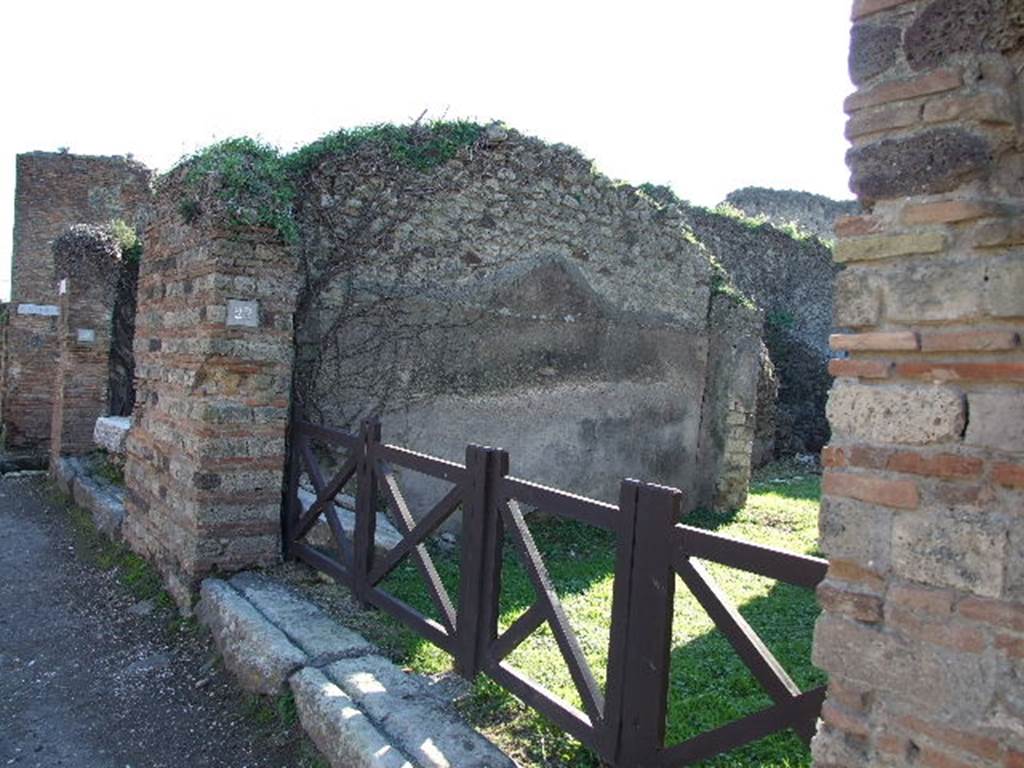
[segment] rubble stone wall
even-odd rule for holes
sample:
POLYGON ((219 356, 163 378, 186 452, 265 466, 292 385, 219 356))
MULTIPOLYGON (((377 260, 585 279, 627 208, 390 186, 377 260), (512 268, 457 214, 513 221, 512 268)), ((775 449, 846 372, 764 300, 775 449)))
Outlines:
MULTIPOLYGON (((712 274, 709 258, 676 211, 655 205, 635 190, 593 172, 590 162, 569 147, 549 145, 504 129, 493 129, 451 160, 426 171, 401 167, 372 149, 322 160, 305 177, 297 204, 301 251, 312 284, 324 271, 333 275, 299 323, 298 391, 308 417, 344 427, 372 412, 382 414, 386 440, 460 461, 468 441, 502 446, 510 451, 514 474, 614 502, 622 476, 634 476, 684 488, 689 506, 713 504, 714 486, 701 482, 710 467, 701 461, 712 449, 701 445, 709 350, 715 330, 709 326, 712 274)), ((738 370, 752 373, 748 400, 753 403, 758 359, 755 336, 733 360, 738 370)))
POLYGON ((764 337, 778 381, 776 403, 764 404, 774 410, 773 454, 764 458, 819 451, 828 438, 825 402, 830 381, 826 370, 829 357, 828 338, 833 326, 833 283, 840 267, 833 263, 831 248, 815 237, 796 238, 770 224, 741 219, 679 202, 677 208, 687 223, 725 269, 734 285, 764 312, 764 337))
POLYGON ((837 220, 843 216, 856 215, 861 212, 861 206, 857 200, 835 200, 822 195, 802 191, 769 189, 760 187, 746 187, 729 193, 724 202, 738 209, 751 218, 763 217, 769 222, 777 226, 795 224, 802 230, 826 241, 834 239, 834 227, 837 220))

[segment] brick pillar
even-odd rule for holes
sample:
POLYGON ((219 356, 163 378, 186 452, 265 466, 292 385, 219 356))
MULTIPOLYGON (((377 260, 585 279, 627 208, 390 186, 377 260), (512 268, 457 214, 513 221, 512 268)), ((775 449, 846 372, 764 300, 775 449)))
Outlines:
POLYGON ((751 475, 753 443, 757 424, 757 400, 761 361, 763 317, 760 311, 742 304, 729 295, 716 295, 712 297, 709 315, 709 326, 712 330, 709 341, 708 367, 704 400, 706 413, 702 417, 700 450, 702 466, 708 469, 701 478, 700 499, 717 509, 736 509, 745 505, 751 475))
POLYGON ((55 467, 57 458, 63 455, 85 454, 94 449, 93 432, 97 418, 107 414, 112 316, 114 299, 113 276, 116 265, 111 265, 105 274, 94 270, 91 274, 84 271, 64 278, 60 284, 60 314, 57 334, 59 349, 58 365, 51 375, 54 381, 50 447, 50 466, 55 467))
POLYGON ((57 153, 33 152, 17 156, 12 263, 12 283, 2 411, 6 448, 45 457, 48 453, 54 385, 53 376, 59 355, 56 281, 51 245, 70 226, 81 223, 102 224, 119 217, 135 224, 145 219, 150 197, 150 172, 134 161, 120 157, 96 157, 57 153))
POLYGON ((132 430, 127 439, 125 540, 157 564, 178 604, 188 608, 197 579, 212 571, 227 571, 272 563, 280 557, 279 525, 293 351, 292 328, 297 270, 291 253, 272 231, 221 227, 207 214, 188 224, 181 215, 182 173, 158 190, 154 220, 145 233, 146 252, 140 267, 135 342, 137 396, 132 430))
POLYGON ((838 222, 836 259, 847 267, 837 278, 834 348, 847 354, 830 366, 836 377, 828 407, 833 442, 825 450, 820 544, 830 560, 829 575, 818 591, 824 611, 816 627, 814 661, 829 673, 829 695, 813 750, 816 766, 1023 766, 1024 762, 1024 379, 1024 181, 1021 124, 1024 23, 1019 4, 1003 0, 856 0, 850 62, 858 91, 847 99, 850 183, 869 213, 838 222))

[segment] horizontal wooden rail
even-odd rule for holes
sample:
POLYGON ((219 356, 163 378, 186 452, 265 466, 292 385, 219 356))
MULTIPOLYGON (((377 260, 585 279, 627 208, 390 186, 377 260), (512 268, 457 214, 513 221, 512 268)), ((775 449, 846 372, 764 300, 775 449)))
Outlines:
POLYGON ((757 545, 694 527, 680 524, 674 527, 679 555, 706 560, 813 590, 824 578, 829 564, 823 559, 794 553, 762 545, 757 545))

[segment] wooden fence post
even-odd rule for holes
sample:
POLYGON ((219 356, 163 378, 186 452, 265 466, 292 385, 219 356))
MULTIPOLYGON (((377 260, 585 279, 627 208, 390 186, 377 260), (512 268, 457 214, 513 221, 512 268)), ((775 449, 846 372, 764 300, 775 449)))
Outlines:
POLYGON ((682 493, 676 489, 625 480, 621 485, 620 510, 622 520, 616 564, 607 682, 607 700, 603 757, 611 764, 636 768, 652 765, 664 744, 667 709, 675 578, 671 566, 672 529, 682 509, 682 493))
POLYGON ((370 588, 369 576, 374 566, 377 494, 375 446, 381 442, 381 425, 377 417, 369 417, 361 423, 359 444, 357 448, 357 490, 353 544, 353 570, 352 579, 356 598, 364 609, 371 607, 366 597, 370 588))
POLYGON ((461 542, 459 605, 457 615, 458 653, 456 659, 456 671, 470 681, 483 669, 488 645, 496 638, 499 608, 502 534, 500 513, 498 509, 497 488, 501 478, 508 472, 509 460, 505 450, 469 445, 466 452, 467 485, 464 497, 461 542))

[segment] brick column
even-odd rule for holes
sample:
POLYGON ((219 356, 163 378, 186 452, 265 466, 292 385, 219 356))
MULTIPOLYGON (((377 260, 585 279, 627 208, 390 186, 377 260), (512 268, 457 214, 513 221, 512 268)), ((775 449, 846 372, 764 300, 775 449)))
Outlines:
POLYGON ((291 253, 272 231, 221 227, 211 214, 187 223, 182 216, 183 182, 181 173, 158 189, 154 221, 144 234, 146 252, 140 267, 135 342, 137 395, 133 426, 127 441, 125 540, 156 563, 180 606, 189 607, 197 580, 213 570, 228 571, 271 563, 280 558, 279 525, 293 351, 292 327, 297 271, 291 253))
POLYGON ((1018 4, 1003 0, 856 0, 853 15, 851 75, 860 89, 846 101, 851 185, 870 213, 838 222, 836 259, 847 267, 836 280, 836 349, 847 354, 830 365, 836 378, 828 406, 833 442, 825 450, 820 544, 830 560, 829 576, 818 591, 824 612, 816 628, 814 661, 830 674, 829 694, 813 749, 816 766, 1023 766, 1024 762, 1024 356, 1024 183, 1021 124, 1024 23, 1018 4))
POLYGON ((107 273, 77 274, 64 278, 60 284, 60 315, 58 322, 59 359, 55 370, 50 375, 54 378, 53 407, 51 419, 50 466, 55 468, 57 459, 63 455, 85 454, 94 449, 93 432, 97 418, 107 414, 112 315, 114 299, 112 273, 116 265, 111 265, 107 273))
POLYGON ((729 295, 712 296, 709 314, 710 337, 705 398, 705 411, 701 426, 701 463, 707 470, 701 480, 700 498, 707 500, 715 509, 738 509, 746 503, 752 465, 752 449, 757 423, 757 399, 761 360, 763 318, 759 310, 743 305, 729 295))

